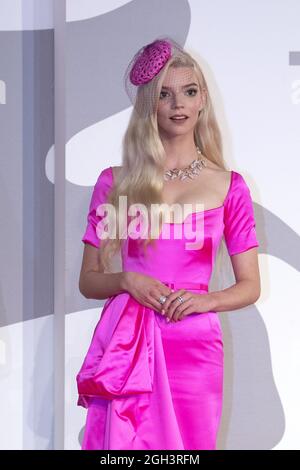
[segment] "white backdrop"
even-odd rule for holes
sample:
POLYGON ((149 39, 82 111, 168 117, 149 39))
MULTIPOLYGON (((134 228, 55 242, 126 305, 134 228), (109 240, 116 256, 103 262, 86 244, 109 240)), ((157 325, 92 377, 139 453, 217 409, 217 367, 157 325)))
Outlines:
MULTIPOLYGON (((300 32, 298 23, 300 4, 297 0, 242 2, 235 0, 205 2, 201 0, 152 0, 150 9, 146 0, 127 1, 67 0, 66 19, 66 179, 65 183, 66 205, 65 245, 66 249, 65 384, 65 415, 55 415, 52 389, 55 369, 52 359, 54 342, 51 305, 44 313, 39 307, 51 286, 45 278, 37 309, 24 309, 24 290, 27 281, 21 276, 16 290, 12 288, 15 271, 7 271, 7 262, 1 266, 1 284, 2 290, 0 342, 1 387, 0 414, 0 448, 53 448, 53 422, 64 430, 65 449, 79 449, 87 410, 77 406, 76 374, 79 370, 101 312, 103 301, 88 301, 78 292, 78 279, 83 246, 81 242, 92 188, 101 170, 106 167, 121 164, 121 140, 132 109, 121 83, 122 72, 135 51, 161 34, 171 35, 195 55, 204 71, 223 135, 225 158, 230 168, 242 173, 250 187, 254 202, 259 242, 259 259, 263 293, 256 305, 237 311, 220 313, 225 343, 225 394, 218 449, 299 449, 300 396, 300 350, 299 340, 300 312, 298 295, 300 257, 299 176, 300 32), (20 318, 14 317, 17 308, 20 318)), ((21 85, 12 95, 10 79, 26 72, 21 66, 25 47, 30 49, 30 42, 18 34, 25 30, 32 33, 38 45, 43 32, 53 32, 52 2, 25 1, 1 1, 0 28, 0 117, 6 125, 11 118, 10 105, 12 99, 25 103, 21 85), (12 75, 8 73, 8 44, 14 44, 14 53, 9 60, 15 62, 12 75)), ((28 143, 23 137, 26 129, 25 119, 17 129, 11 125, 1 155, 2 199, 22 206, 23 210, 9 215, 12 232, 16 232, 26 213, 23 204, 24 192, 12 192, 12 184, 23 182, 26 188, 28 143), (12 152, 10 145, 16 135, 20 145, 12 152), (13 165, 4 159, 8 154, 13 165), (7 184, 8 168, 11 184, 7 184)), ((54 139, 49 138, 43 148, 38 148, 40 163, 48 185, 54 186, 54 139)), ((37 118, 46 119, 51 131, 51 104, 40 94, 42 110, 27 102, 37 118)), ((2 255, 7 257, 7 241, 11 233, 7 228, 2 231, 2 255)), ((27 254, 21 251, 23 263, 12 266, 23 269, 27 254)), ((36 211, 37 198, 28 199, 36 211)), ((48 41, 53 47, 53 35, 49 34, 48 41)), ((32 127, 36 140, 41 135, 32 127)), ((51 193, 43 198, 50 204, 51 193)), ((36 79, 45 82, 41 73, 36 79)), ((36 273, 43 272, 41 263, 36 273)), ((42 230, 39 223, 35 230, 42 230)))

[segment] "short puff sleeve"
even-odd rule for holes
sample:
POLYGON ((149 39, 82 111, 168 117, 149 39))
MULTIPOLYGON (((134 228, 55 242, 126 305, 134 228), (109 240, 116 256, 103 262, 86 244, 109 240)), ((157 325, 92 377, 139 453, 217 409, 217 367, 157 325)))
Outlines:
POLYGON ((108 194, 113 184, 112 168, 107 166, 100 174, 97 180, 93 190, 90 202, 86 228, 82 241, 90 244, 99 249, 101 239, 98 238, 96 228, 102 217, 96 214, 97 208, 100 204, 106 203, 108 194))
POLYGON ((254 214, 253 204, 249 187, 241 174, 237 172, 233 172, 232 178, 233 178, 229 192, 224 204, 224 239, 230 256, 236 254, 243 252, 251 248, 260 246, 256 234, 256 224, 254 214))

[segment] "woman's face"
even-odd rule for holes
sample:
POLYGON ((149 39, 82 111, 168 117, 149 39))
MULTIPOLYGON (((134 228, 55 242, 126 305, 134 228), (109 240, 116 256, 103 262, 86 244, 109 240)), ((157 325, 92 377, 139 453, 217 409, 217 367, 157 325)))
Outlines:
POLYGON ((193 131, 198 118, 199 110, 201 110, 204 104, 204 93, 200 94, 200 88, 194 70, 189 67, 180 67, 178 68, 170 67, 164 80, 158 102, 157 115, 158 127, 161 132, 170 136, 175 135, 185 134, 193 131), (187 118, 180 120, 171 119, 175 115, 185 115, 187 118))

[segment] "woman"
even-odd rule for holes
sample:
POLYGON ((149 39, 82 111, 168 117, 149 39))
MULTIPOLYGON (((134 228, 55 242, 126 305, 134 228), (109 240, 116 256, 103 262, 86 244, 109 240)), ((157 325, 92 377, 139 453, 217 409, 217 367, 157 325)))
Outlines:
POLYGON ((254 213, 250 191, 241 173, 226 170, 222 156, 221 138, 205 79, 197 62, 170 38, 157 40, 141 49, 134 57, 125 74, 126 89, 135 106, 123 142, 123 161, 121 167, 107 167, 101 172, 95 185, 89 209, 87 228, 82 239, 85 244, 79 286, 81 292, 86 298, 107 299, 77 379, 79 397, 78 404, 88 409, 82 449, 215 449, 222 408, 223 386, 223 338, 218 312, 238 309, 255 302, 260 297, 260 283, 254 213), (139 233, 147 236, 131 236, 128 221, 133 212, 127 212, 126 236, 117 224, 122 218, 118 203, 120 195, 125 196, 129 208, 137 204, 143 216, 133 228, 142 227, 156 203, 164 203, 163 220, 158 221, 158 236, 149 233, 149 225, 139 233), (209 292, 208 286, 217 252, 223 235, 234 269, 236 284, 224 290, 209 292), (122 272, 110 272, 110 260, 120 248, 122 257, 122 272), (104 235, 105 222, 113 228, 107 239, 104 235), (100 209, 107 202, 107 219, 100 209))

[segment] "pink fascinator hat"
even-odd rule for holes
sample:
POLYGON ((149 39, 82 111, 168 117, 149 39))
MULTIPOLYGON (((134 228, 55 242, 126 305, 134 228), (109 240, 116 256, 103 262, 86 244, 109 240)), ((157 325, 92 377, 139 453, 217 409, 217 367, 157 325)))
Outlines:
POLYGON ((140 48, 130 61, 126 69, 123 79, 125 90, 129 98, 135 109, 141 117, 149 117, 157 99, 154 95, 154 87, 148 86, 151 81, 159 78, 160 73, 170 58, 181 53, 184 49, 175 41, 168 37, 156 39, 156 40, 140 48))

